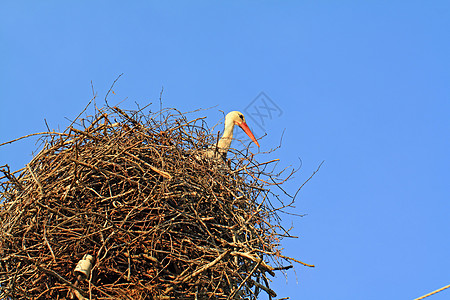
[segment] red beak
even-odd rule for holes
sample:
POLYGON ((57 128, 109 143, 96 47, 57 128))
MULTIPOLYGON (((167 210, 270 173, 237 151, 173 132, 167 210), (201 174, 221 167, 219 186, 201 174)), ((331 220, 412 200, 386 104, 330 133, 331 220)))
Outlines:
POLYGON ((258 142, 251 131, 250 130, 248 126, 245 122, 241 122, 243 123, 238 123, 238 124, 251 139, 259 148, 260 146, 258 142))

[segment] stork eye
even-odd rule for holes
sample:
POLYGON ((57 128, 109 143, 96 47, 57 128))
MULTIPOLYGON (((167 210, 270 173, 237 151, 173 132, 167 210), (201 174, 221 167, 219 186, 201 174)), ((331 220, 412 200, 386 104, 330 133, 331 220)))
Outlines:
POLYGON ((244 116, 241 114, 239 114, 239 117, 242 119, 240 120, 244 120, 244 116))

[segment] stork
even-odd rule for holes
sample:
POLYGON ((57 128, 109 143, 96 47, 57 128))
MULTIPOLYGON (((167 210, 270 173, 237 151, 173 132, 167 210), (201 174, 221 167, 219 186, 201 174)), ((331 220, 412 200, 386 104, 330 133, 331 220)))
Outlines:
POLYGON ((243 130, 258 147, 260 147, 258 142, 249 128, 242 113, 238 111, 233 111, 228 113, 225 118, 224 131, 222 136, 214 147, 210 148, 204 153, 204 157, 213 158, 225 158, 230 147, 232 141, 233 133, 234 126, 237 125, 243 130))

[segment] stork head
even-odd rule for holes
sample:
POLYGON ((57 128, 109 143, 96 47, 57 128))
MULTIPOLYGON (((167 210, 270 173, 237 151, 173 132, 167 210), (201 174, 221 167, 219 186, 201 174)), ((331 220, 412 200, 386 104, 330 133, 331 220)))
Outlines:
POLYGON ((244 116, 241 112, 237 111, 233 111, 229 113, 228 113, 225 118, 225 126, 228 124, 234 124, 239 126, 250 138, 258 147, 260 147, 258 142, 251 131, 246 123, 244 116))

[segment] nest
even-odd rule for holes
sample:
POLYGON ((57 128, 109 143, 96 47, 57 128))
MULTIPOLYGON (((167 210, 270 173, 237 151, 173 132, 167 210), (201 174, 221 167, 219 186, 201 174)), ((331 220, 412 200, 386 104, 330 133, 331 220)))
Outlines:
POLYGON ((279 244, 280 238, 290 235, 282 228, 277 212, 285 206, 281 201, 276 209, 270 199, 281 200, 270 191, 270 185, 280 185, 280 178, 265 170, 276 161, 258 163, 249 151, 234 151, 227 162, 203 158, 202 151, 216 141, 217 136, 211 135, 202 118, 189 121, 185 115, 172 110, 146 114, 141 111, 124 111, 116 107, 103 107, 92 116, 80 117, 63 133, 49 132, 42 137, 44 144, 41 151, 21 170, 12 173, 7 165, 2 167, 0 218, 0 299, 257 299, 259 294, 268 294, 270 299, 277 294, 268 286, 275 271, 291 268, 294 261, 309 266, 298 260, 281 255, 279 244), (264 178, 273 180, 270 184, 264 178))

